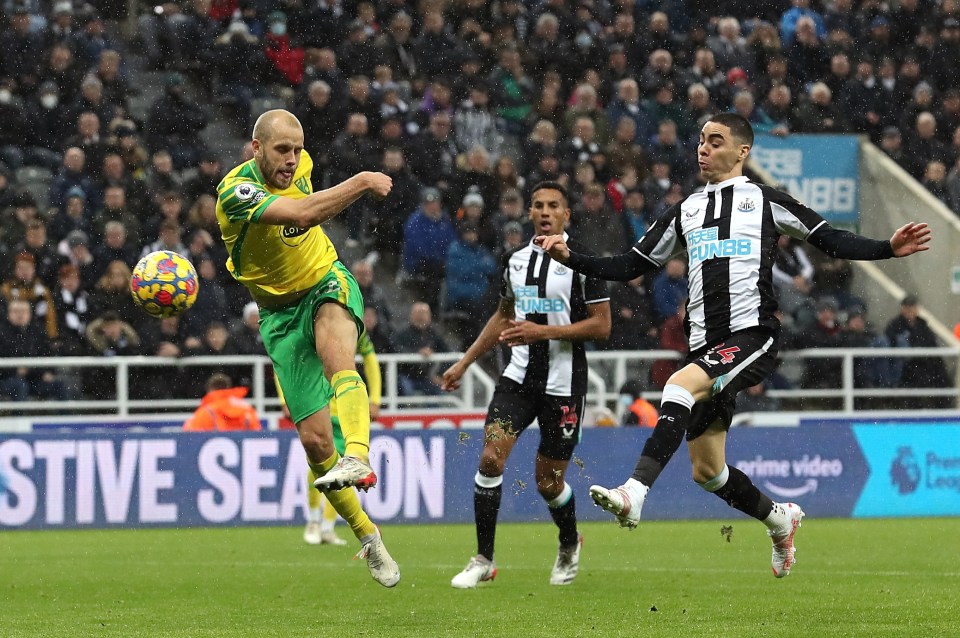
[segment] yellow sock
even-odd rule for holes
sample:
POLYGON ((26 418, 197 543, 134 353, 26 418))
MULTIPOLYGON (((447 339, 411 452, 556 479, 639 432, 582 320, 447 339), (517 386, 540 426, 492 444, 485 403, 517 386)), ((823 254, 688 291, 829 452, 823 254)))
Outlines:
POLYGON ((320 509, 322 505, 322 496, 321 492, 313 487, 314 481, 318 478, 318 474, 311 468, 308 468, 308 506, 311 510, 320 509))
MULTIPOLYGON (((325 494, 329 503, 338 514, 343 517, 358 539, 375 534, 376 527, 362 508, 354 488, 345 488, 338 491, 330 491, 325 494)), ((319 464, 308 463, 309 469, 318 476, 322 476, 335 466, 341 456, 335 451, 332 456, 319 464)), ((319 490, 313 489, 312 492, 319 494, 319 490)))
POLYGON ((352 456, 357 457, 367 462, 369 454, 370 422, 369 407, 369 398, 366 386, 357 372, 353 370, 346 370, 335 373, 331 380, 337 404, 340 427, 345 439, 345 456, 352 456))
MULTIPOLYGON (((324 505, 322 514, 324 521, 331 523, 331 527, 338 517, 338 513, 334 507, 328 502, 324 505)), ((323 496, 321 494, 321 500, 323 500, 323 496)))
POLYGON ((326 493, 326 497, 337 513, 344 518, 358 539, 375 534, 377 528, 362 508, 356 490, 352 487, 326 493))

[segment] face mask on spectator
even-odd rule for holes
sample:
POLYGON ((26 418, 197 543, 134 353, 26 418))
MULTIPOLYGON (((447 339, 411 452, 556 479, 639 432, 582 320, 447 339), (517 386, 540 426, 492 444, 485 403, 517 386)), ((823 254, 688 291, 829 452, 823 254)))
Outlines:
POLYGON ((270 27, 271 34, 278 37, 284 36, 286 34, 287 28, 286 24, 282 22, 274 22, 270 27))
POLYGON ((12 92, 7 89, 0 89, 0 104, 7 104, 11 102, 12 98, 12 92))
POLYGON ((48 95, 50 94, 41 96, 40 101, 41 105, 45 108, 49 110, 54 109, 58 104, 58 97, 55 95, 48 95))

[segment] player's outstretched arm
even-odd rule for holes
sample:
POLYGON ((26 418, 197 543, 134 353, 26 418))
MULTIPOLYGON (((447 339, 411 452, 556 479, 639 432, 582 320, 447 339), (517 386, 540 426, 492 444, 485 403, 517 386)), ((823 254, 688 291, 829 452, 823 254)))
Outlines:
POLYGON ((896 230, 890 240, 891 247, 895 257, 903 257, 911 255, 918 252, 929 250, 928 242, 932 239, 932 234, 931 230, 926 223, 918 223, 910 222, 896 230))
POLYGON ((585 255, 571 251, 561 235, 537 236, 533 242, 544 249, 553 259, 566 265, 576 272, 606 280, 615 281, 628 281, 654 270, 658 267, 656 263, 632 249, 625 253, 608 257, 598 257, 585 255))
POLYGON ((911 222, 896 230, 890 240, 876 240, 843 230, 836 229, 825 223, 818 226, 808 238, 808 242, 830 256, 843 259, 856 260, 880 260, 906 256, 929 249, 928 243, 932 236, 928 224, 911 222))
POLYGON ((515 316, 514 304, 512 300, 501 298, 497 311, 490 317, 481 332, 460 359, 452 365, 443 373, 442 378, 441 388, 449 392, 458 389, 461 384, 461 378, 469 366, 484 354, 494 348, 497 344, 503 331, 510 326, 510 322, 515 316))
POLYGON ((383 173, 369 172, 361 172, 330 188, 312 194, 302 199, 293 199, 285 197, 279 197, 270 203, 259 219, 263 223, 281 225, 295 225, 301 228, 306 228, 319 225, 334 217, 367 193, 380 198, 387 196, 392 188, 392 179, 383 173))

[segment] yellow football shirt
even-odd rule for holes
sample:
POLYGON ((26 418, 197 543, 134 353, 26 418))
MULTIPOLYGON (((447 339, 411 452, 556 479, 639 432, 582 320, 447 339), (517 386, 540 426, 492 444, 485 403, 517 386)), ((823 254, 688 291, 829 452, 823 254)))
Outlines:
POLYGON ((218 185, 217 216, 223 239, 229 252, 227 267, 233 277, 245 285, 260 307, 278 308, 299 300, 328 273, 333 263, 338 257, 335 247, 319 226, 302 229, 295 226, 268 225, 258 222, 265 209, 278 197, 303 198, 313 193, 310 177, 314 165, 308 153, 304 150, 290 187, 284 190, 276 190, 267 185, 254 159, 232 169, 218 185))

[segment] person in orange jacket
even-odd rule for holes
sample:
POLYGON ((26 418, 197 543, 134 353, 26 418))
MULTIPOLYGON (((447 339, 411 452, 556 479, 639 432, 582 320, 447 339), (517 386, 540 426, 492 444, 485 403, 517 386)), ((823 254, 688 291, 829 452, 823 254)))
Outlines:
POLYGON ((206 386, 207 392, 203 398, 200 405, 191 417, 184 423, 183 430, 196 432, 205 431, 238 431, 261 430, 262 426, 256 409, 244 399, 248 392, 246 387, 233 387, 230 377, 222 373, 214 373, 208 380, 206 386))
POLYGON ((623 425, 655 428, 658 418, 658 410, 641 395, 645 389, 639 380, 630 380, 625 383, 620 391, 622 404, 627 408, 623 416, 623 425))

